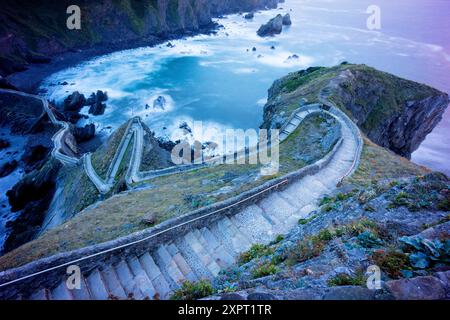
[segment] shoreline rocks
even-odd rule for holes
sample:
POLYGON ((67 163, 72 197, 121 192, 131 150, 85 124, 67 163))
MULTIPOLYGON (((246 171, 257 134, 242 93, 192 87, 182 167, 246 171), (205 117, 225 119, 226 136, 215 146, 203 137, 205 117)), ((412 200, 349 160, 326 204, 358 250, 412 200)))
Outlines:
POLYGON ((258 29, 257 34, 261 37, 273 36, 282 32, 283 24, 283 15, 279 14, 274 18, 272 18, 268 23, 264 24, 258 29))
POLYGON ((284 26, 288 26, 292 25, 292 23, 291 18, 289 13, 288 13, 284 16, 283 17, 282 23, 284 26))
POLYGON ((274 36, 281 33, 283 29, 283 26, 288 26, 292 25, 292 23, 291 18, 289 13, 287 13, 287 14, 283 16, 280 14, 270 20, 265 24, 261 25, 262 26, 258 29, 257 34, 261 37, 274 36))

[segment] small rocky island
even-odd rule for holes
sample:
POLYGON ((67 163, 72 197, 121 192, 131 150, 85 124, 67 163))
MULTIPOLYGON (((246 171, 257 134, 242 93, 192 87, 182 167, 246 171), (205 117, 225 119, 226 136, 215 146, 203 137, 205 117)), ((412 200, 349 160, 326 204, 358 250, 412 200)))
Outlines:
POLYGON ((291 19, 289 13, 283 16, 279 14, 274 18, 273 18, 265 24, 264 24, 258 29, 257 34, 261 37, 273 36, 281 33, 283 29, 283 26, 289 26, 292 24, 291 19))

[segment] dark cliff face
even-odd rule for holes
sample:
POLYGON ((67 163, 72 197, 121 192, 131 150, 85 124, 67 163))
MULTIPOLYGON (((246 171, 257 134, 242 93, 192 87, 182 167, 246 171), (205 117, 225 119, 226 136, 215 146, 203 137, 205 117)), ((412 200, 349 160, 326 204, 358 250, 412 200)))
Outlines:
POLYGON ((319 102, 319 96, 326 96, 354 119, 363 132, 374 142, 381 146, 389 149, 402 156, 409 158, 440 121, 449 103, 448 95, 428 86, 394 76, 363 65, 344 64, 339 66, 328 68, 317 67, 293 73, 275 82, 269 92, 269 99, 264 111, 264 127, 277 127, 289 116, 290 112, 298 107, 302 98, 307 98, 309 102, 319 102))
POLYGON ((407 80, 367 67, 345 69, 340 75, 341 79, 333 95, 337 101, 351 113, 364 133, 373 141, 381 146, 389 149, 402 156, 409 158, 442 119, 445 110, 449 104, 449 98, 447 94, 422 84, 407 80))
POLYGON ((16 0, 4 0, 0 8, 0 74, 4 76, 24 69, 28 63, 46 63, 54 55, 69 51, 97 46, 110 46, 115 49, 127 48, 133 43, 140 45, 151 45, 160 40, 173 36, 181 36, 209 30, 213 27, 212 18, 223 14, 277 7, 278 0, 110 0, 91 1, 87 0, 46 0, 42 1, 16 0), (66 26, 66 21, 69 16, 66 11, 69 5, 78 5, 81 10, 81 30, 69 30, 66 26))

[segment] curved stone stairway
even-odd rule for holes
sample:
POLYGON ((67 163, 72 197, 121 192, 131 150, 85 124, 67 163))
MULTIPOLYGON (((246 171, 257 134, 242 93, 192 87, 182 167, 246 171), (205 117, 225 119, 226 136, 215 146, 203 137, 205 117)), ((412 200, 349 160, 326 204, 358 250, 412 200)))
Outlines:
POLYGON ((186 280, 213 279, 222 270, 234 264, 239 254, 247 250, 254 243, 268 243, 279 234, 285 234, 302 218, 307 217, 309 213, 316 209, 318 200, 324 195, 332 192, 343 178, 354 171, 358 163, 361 151, 361 137, 355 124, 344 114, 334 107, 329 111, 324 111, 316 105, 307 110, 302 108, 295 112, 282 129, 280 139, 284 139, 295 130, 308 113, 317 112, 327 112, 335 117, 341 124, 342 141, 331 161, 316 174, 310 175, 290 184, 286 189, 272 193, 262 200, 241 210, 232 216, 226 216, 213 223, 196 228, 156 247, 149 247, 147 252, 138 256, 126 254, 119 257, 120 262, 112 264, 100 264, 92 271, 83 275, 81 290, 69 290, 64 279, 55 287, 38 289, 30 296, 21 297, 28 299, 54 299, 58 300, 75 299, 125 299, 129 298, 140 299, 166 299, 186 280))

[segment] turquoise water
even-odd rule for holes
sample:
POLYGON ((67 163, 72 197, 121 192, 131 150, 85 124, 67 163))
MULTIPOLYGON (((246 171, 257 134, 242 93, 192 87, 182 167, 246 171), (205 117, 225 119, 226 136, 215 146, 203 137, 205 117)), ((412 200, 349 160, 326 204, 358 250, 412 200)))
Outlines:
MULTIPOLYGON (((99 129, 108 133, 134 115, 140 115, 148 125, 159 134, 176 140, 175 130, 183 120, 192 126, 193 121, 203 121, 204 134, 197 138, 204 141, 211 140, 226 128, 256 129, 262 122, 263 107, 267 97, 267 91, 273 81, 289 72, 315 65, 331 66, 341 62, 364 63, 394 74, 431 85, 450 93, 450 46, 448 37, 450 5, 448 1, 422 0, 377 1, 382 11, 382 30, 372 32, 366 28, 366 10, 372 1, 328 0, 287 0, 280 9, 256 13, 254 21, 247 21, 237 14, 217 21, 225 26, 214 36, 201 36, 172 42, 174 49, 163 45, 153 48, 142 48, 119 52, 97 58, 53 75, 44 82, 43 87, 47 88, 49 98, 61 101, 68 93, 77 90, 87 95, 98 89, 107 91, 110 97, 106 114, 83 121, 96 123, 99 129), (287 12, 291 14, 293 25, 274 38, 264 39, 255 35, 258 27, 276 14, 287 12), (165 110, 146 109, 160 94, 166 98, 167 104, 165 110), (68 86, 51 85, 64 81, 73 84, 68 86), (298 55, 299 59, 287 59, 294 54, 298 55)), ((450 154, 450 142, 447 138, 450 130, 450 113, 446 112, 446 118, 413 156, 413 161, 450 173, 450 165, 446 160, 450 154)))

